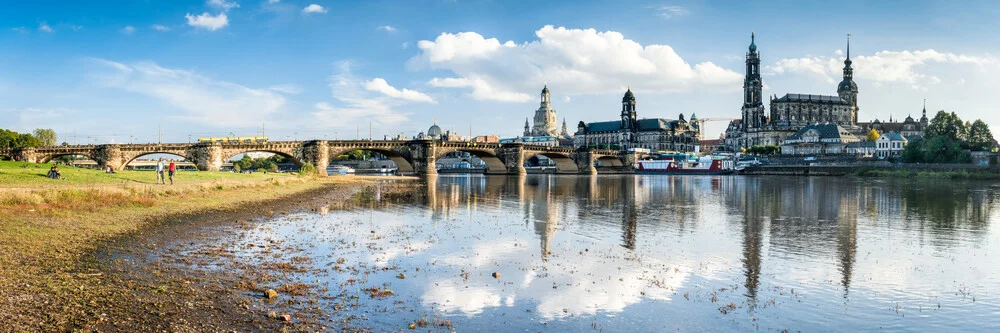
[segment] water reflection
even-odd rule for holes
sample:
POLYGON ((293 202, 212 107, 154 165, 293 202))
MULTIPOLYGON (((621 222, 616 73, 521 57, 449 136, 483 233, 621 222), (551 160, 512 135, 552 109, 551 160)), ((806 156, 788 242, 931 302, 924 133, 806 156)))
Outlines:
MULTIPOLYGON (((469 329, 490 329, 485 323, 504 321, 510 330, 536 330, 540 320, 556 331, 580 331, 600 319, 615 323, 615 331, 702 327, 708 330, 761 329, 809 330, 817 326, 871 329, 874 322, 886 329, 977 329, 1000 313, 1000 268, 982 261, 1000 254, 1000 235, 989 227, 996 218, 996 184, 810 177, 755 177, 571 176, 535 175, 512 177, 442 175, 428 180, 422 202, 383 206, 373 210, 342 212, 321 209, 313 219, 289 220, 287 228, 261 229, 255 239, 284 237, 315 247, 315 258, 346 257, 348 262, 372 262, 378 265, 363 277, 370 284, 391 284, 401 301, 444 316, 469 329), (407 272, 406 280, 398 280, 393 271, 380 272, 377 267, 396 267, 407 272), (958 289, 977 294, 976 303, 954 296, 958 289), (305 222, 323 226, 318 231, 303 233, 305 222), (357 243, 368 251, 335 245, 357 243), (686 318, 677 323, 663 318, 686 318), (913 310, 918 316, 899 315, 913 310)), ((358 276, 336 274, 334 285, 358 276)), ((387 322, 375 330, 395 330, 397 323, 387 322)))

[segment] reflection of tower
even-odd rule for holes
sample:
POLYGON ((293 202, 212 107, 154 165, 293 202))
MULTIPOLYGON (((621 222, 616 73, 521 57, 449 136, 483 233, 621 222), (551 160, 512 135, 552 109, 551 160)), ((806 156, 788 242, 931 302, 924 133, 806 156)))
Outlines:
POLYGON ((633 251, 636 246, 637 214, 635 189, 636 185, 633 177, 633 181, 624 181, 620 182, 622 189, 622 228, 623 232, 622 239, 622 246, 633 251))
POLYGON ((551 253, 551 246, 558 227, 558 206, 553 202, 552 184, 550 181, 546 181, 543 186, 539 185, 538 190, 542 193, 531 200, 534 204, 533 210, 534 214, 534 225, 536 233, 540 238, 540 246, 541 254, 543 258, 551 253))
POLYGON ((837 218, 837 249, 842 277, 842 285, 844 289, 844 297, 846 298, 848 294, 856 253, 857 243, 857 237, 856 230, 859 205, 857 203, 859 199, 856 192, 845 190, 841 192, 852 197, 842 199, 841 202, 839 215, 837 218))
MULTIPOLYGON (((747 291, 746 295, 750 300, 751 304, 756 304, 757 290, 759 286, 759 278, 761 270, 761 251, 763 242, 762 235, 762 216, 766 208, 757 205, 763 205, 772 200, 776 200, 777 198, 758 197, 757 195, 748 195, 744 197, 743 207, 744 211, 743 228, 743 263, 745 278, 745 287, 747 291)), ((752 191, 748 188, 748 192, 760 194, 765 194, 758 191, 752 191)))

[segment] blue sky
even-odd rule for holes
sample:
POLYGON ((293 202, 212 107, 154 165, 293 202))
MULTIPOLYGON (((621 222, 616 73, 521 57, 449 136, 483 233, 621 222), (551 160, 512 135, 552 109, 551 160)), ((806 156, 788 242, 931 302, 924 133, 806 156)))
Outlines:
MULTIPOLYGON (((559 117, 567 120, 572 133, 577 122, 617 119, 623 90, 629 86, 637 93, 639 116, 671 118, 696 112, 701 119, 739 117, 744 54, 753 30, 762 56, 766 95, 793 93, 835 94, 847 35, 851 33, 862 120, 917 117, 924 97, 930 110, 953 110, 965 119, 983 118, 997 131, 1000 117, 991 98, 1000 87, 1000 67, 996 39, 1000 6, 994 2, 876 1, 805 2, 689 1, 471 1, 459 0, 385 1, 210 0, 206 1, 6 1, 0 7, 0 127, 27 131, 37 127, 53 128, 62 136, 76 132, 76 142, 155 141, 158 128, 162 128, 164 141, 185 141, 190 136, 254 135, 263 122, 272 139, 344 138, 367 137, 369 125, 375 138, 401 133, 411 137, 434 122, 461 133, 492 134, 508 137, 520 134, 525 118, 533 116, 542 84, 548 82, 559 117)), ((725 128, 725 121, 710 123, 706 136, 715 137, 725 128)))

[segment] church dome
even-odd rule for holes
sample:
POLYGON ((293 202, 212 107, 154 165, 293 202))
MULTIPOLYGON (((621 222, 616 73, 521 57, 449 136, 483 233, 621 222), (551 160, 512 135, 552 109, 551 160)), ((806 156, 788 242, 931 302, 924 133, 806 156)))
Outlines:
POLYGON ((438 137, 442 136, 443 132, 439 126, 435 124, 428 129, 427 134, 428 136, 433 137, 438 137))
POLYGON ((752 53, 756 52, 757 47, 755 44, 755 35, 752 31, 751 39, 751 43, 749 46, 749 51, 752 53))
POLYGON ((623 100, 621 101, 626 102, 635 101, 635 99, 634 95, 629 88, 624 95, 623 100))
POLYGON ((904 122, 905 123, 914 123, 915 121, 912 117, 908 115, 905 119, 904 122))
POLYGON ((838 86, 838 91, 848 91, 857 92, 858 89, 856 83, 852 80, 848 79, 844 79, 838 86))

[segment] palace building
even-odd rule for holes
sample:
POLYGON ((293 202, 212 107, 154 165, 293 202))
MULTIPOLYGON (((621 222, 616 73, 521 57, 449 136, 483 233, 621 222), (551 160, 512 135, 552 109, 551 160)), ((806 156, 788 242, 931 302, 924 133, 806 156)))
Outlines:
POLYGON ((726 132, 726 148, 735 151, 757 145, 780 145, 790 136, 807 126, 819 124, 834 124, 852 133, 857 133, 862 129, 858 125, 858 88, 853 79, 853 70, 848 41, 847 56, 844 62, 843 79, 838 86, 836 95, 821 95, 788 93, 779 98, 775 95, 770 98, 770 114, 765 113, 762 95, 763 84, 760 73, 760 55, 757 51, 754 34, 752 34, 749 49, 746 55, 746 74, 744 82, 744 102, 742 108, 742 118, 731 122, 726 132))
POLYGON ((693 113, 691 122, 686 121, 682 113, 676 120, 659 118, 653 118, 639 119, 636 110, 636 99, 629 87, 622 100, 622 109, 620 115, 621 120, 586 123, 582 121, 578 124, 578 129, 574 137, 574 147, 592 147, 627 150, 633 148, 642 148, 654 151, 668 151, 691 152, 697 151, 700 145, 700 135, 699 126, 693 113))

